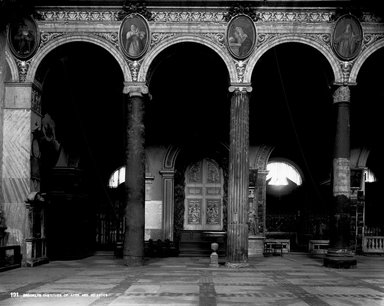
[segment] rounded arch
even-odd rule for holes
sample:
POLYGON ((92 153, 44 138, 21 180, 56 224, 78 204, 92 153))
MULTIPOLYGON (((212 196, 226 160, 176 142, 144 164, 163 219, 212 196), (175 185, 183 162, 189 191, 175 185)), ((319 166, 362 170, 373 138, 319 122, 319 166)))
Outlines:
POLYGON ((252 74, 255 67, 260 58, 264 54, 269 50, 278 45, 285 43, 300 43, 308 45, 316 49, 323 54, 328 61, 331 66, 334 76, 334 82, 341 82, 343 78, 342 77, 342 71, 340 66, 336 58, 333 54, 331 50, 325 45, 310 38, 300 35, 286 35, 272 39, 269 43, 267 43, 258 48, 254 55, 252 56, 247 65, 244 74, 244 82, 251 83, 252 74))
POLYGON ((218 54, 224 62, 227 68, 229 75, 230 83, 237 82, 237 74, 235 65, 232 59, 227 52, 211 40, 207 38, 200 36, 186 35, 184 36, 172 37, 164 40, 150 51, 145 58, 141 66, 138 76, 138 82, 146 82, 148 72, 151 65, 154 60, 162 51, 171 46, 179 43, 186 42, 191 42, 201 44, 210 48, 218 54))
POLYGON ((82 34, 77 34, 75 35, 71 34, 69 35, 65 35, 55 39, 49 42, 37 52, 31 63, 27 74, 26 81, 31 82, 34 80, 36 72, 40 64, 45 57, 47 55, 53 50, 58 47, 65 44, 73 42, 85 42, 97 45, 108 51, 117 61, 122 71, 124 77, 124 81, 128 82, 132 81, 132 78, 125 60, 122 54, 109 43, 102 39, 92 35, 82 34))
POLYGON ((382 39, 365 49, 359 56, 355 62, 351 70, 349 82, 353 84, 356 83, 358 74, 362 66, 365 62, 369 56, 370 56, 375 52, 383 47, 384 47, 384 39, 382 39))
POLYGON ((19 80, 19 75, 17 66, 15 61, 8 51, 7 50, 5 51, 6 61, 10 69, 11 75, 11 81, 16 82, 19 80))
POLYGON ((258 145, 260 146, 253 147, 253 146, 249 148, 249 165, 250 169, 266 170, 267 165, 271 154, 274 149, 274 147, 273 146, 265 145, 258 145))

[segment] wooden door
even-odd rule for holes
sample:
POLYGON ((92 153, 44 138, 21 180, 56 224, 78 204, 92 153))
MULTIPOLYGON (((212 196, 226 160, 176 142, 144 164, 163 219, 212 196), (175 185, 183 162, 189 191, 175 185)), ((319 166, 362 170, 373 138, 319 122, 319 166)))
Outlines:
POLYGON ((223 209, 222 205, 223 191, 223 175, 222 170, 217 163, 209 159, 204 159, 195 163, 194 163, 187 168, 185 175, 185 202, 184 225, 184 230, 205 230, 209 231, 218 230, 222 230, 223 222, 223 209))

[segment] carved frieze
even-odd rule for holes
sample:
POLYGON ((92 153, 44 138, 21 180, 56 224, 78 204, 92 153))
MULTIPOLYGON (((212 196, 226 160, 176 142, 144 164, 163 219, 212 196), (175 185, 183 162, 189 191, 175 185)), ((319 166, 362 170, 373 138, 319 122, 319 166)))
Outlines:
POLYGON ((223 22, 224 20, 223 15, 224 17, 224 12, 214 11, 209 11, 205 10, 203 11, 156 11, 152 12, 152 17, 155 22, 213 22, 223 22))
POLYGON ((152 48, 164 40, 170 38, 174 37, 177 34, 175 33, 163 33, 155 32, 151 34, 151 43, 150 48, 152 48))
POLYGON ((63 32, 41 32, 40 35, 40 43, 39 48, 41 48, 45 45, 52 40, 62 36, 66 34, 63 32))
POLYGON ((295 22, 316 23, 331 22, 332 12, 323 12, 305 11, 300 10, 296 11, 262 11, 257 13, 259 22, 295 22))
POLYGON ((202 35, 208 38, 214 42, 222 47, 225 47, 225 33, 203 33, 202 35))
POLYGON ((118 21, 118 10, 88 10, 82 9, 84 10, 41 10, 37 12, 42 16, 42 20, 47 21, 61 21, 65 22, 72 21, 118 21))
POLYGON ((111 43, 114 47, 118 49, 119 48, 118 39, 118 33, 116 32, 97 32, 94 34, 100 37, 101 37, 111 43))
POLYGON ((378 41, 383 39, 384 37, 384 33, 366 33, 365 35, 364 33, 362 49, 363 50, 365 49, 374 43, 378 41))

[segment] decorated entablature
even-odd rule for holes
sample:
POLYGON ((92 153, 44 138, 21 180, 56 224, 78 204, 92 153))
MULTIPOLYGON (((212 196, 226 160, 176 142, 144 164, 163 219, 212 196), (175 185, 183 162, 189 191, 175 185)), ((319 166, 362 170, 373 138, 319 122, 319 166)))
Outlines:
POLYGON ((145 82, 152 62, 158 54, 172 45, 183 42, 192 42, 202 44, 214 50, 226 64, 232 84, 245 83, 249 84, 255 65, 265 52, 277 45, 290 42, 302 43, 314 47, 326 57, 333 70, 335 84, 355 84, 358 72, 364 61, 375 51, 384 45, 384 27, 381 19, 372 13, 363 13, 356 17, 347 12, 342 14, 331 8, 310 8, 236 7, 150 7, 131 6, 127 8, 115 7, 38 7, 35 20, 38 28, 39 40, 38 48, 30 58, 7 57, 13 73, 13 79, 23 82, 32 82, 41 61, 50 51, 63 44, 79 41, 93 43, 102 47, 112 54, 119 64, 124 74, 125 82, 145 82), (137 56, 130 56, 124 45, 124 39, 121 34, 123 23, 133 16, 138 16, 146 26, 146 48, 137 56), (245 57, 237 56, 231 44, 233 41, 231 23, 236 27, 236 18, 244 16, 253 22, 254 35, 249 35, 251 39, 251 47, 245 57), (343 56, 335 46, 338 32, 337 25, 341 24, 339 28, 345 27, 343 19, 352 18, 354 29, 360 37, 353 56, 343 56))

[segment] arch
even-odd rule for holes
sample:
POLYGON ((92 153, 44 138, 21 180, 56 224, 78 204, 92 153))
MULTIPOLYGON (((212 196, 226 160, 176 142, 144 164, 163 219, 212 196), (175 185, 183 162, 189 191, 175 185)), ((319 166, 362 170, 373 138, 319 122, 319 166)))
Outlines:
POLYGON ((355 148, 351 150, 350 155, 350 167, 353 168, 362 168, 366 167, 367 161, 370 153, 371 153, 369 149, 365 147, 361 147, 363 148, 355 148))
POLYGON ((356 83, 358 74, 362 66, 369 56, 370 56, 375 52, 383 47, 384 47, 384 39, 382 39, 373 44, 364 50, 359 56, 355 62, 351 70, 349 81, 350 83, 354 84, 356 83))
POLYGON ((109 43, 105 40, 97 37, 93 35, 85 34, 70 34, 68 35, 61 36, 58 38, 54 39, 46 44, 45 46, 38 50, 37 54, 36 54, 31 63, 27 74, 26 81, 31 82, 34 80, 36 72, 40 64, 45 57, 49 53, 56 48, 67 43, 74 42, 86 42, 94 44, 99 46, 103 48, 109 52, 116 60, 120 66, 124 77, 124 82, 131 82, 132 80, 130 72, 125 60, 123 56, 113 45, 109 43))
POLYGON ((330 49, 324 44, 322 44, 313 39, 306 37, 302 35, 292 34, 277 37, 264 44, 260 47, 257 50, 250 60, 246 67, 244 74, 244 82, 249 83, 251 82, 252 74, 255 67, 260 58, 264 54, 269 50, 278 45, 285 43, 300 43, 308 45, 314 48, 323 54, 330 64, 333 71, 334 77, 334 82, 341 82, 343 78, 342 77, 342 71, 338 61, 330 49))
POLYGON ((19 76, 18 69, 16 63, 13 58, 9 53, 7 50, 5 52, 6 60, 10 69, 11 75, 11 80, 12 82, 16 82, 19 80, 19 76))
POLYGON ((163 161, 163 170, 174 170, 177 157, 181 149, 180 147, 171 145, 168 148, 163 161))
POLYGON ((266 170, 269 158, 271 154, 274 149, 274 147, 267 145, 259 145, 261 146, 251 147, 249 149, 249 165, 250 169, 266 170))
POLYGON ((214 51, 219 55, 224 62, 227 68, 229 74, 230 82, 235 84, 237 81, 237 73, 235 65, 232 59, 227 52, 218 45, 208 38, 203 37, 201 36, 186 35, 182 36, 172 37, 164 40, 156 46, 148 53, 143 62, 141 66, 140 70, 138 74, 138 82, 146 82, 148 72, 151 65, 154 60, 162 51, 171 46, 179 43, 186 42, 192 42, 196 43, 201 44, 208 47, 214 51))

